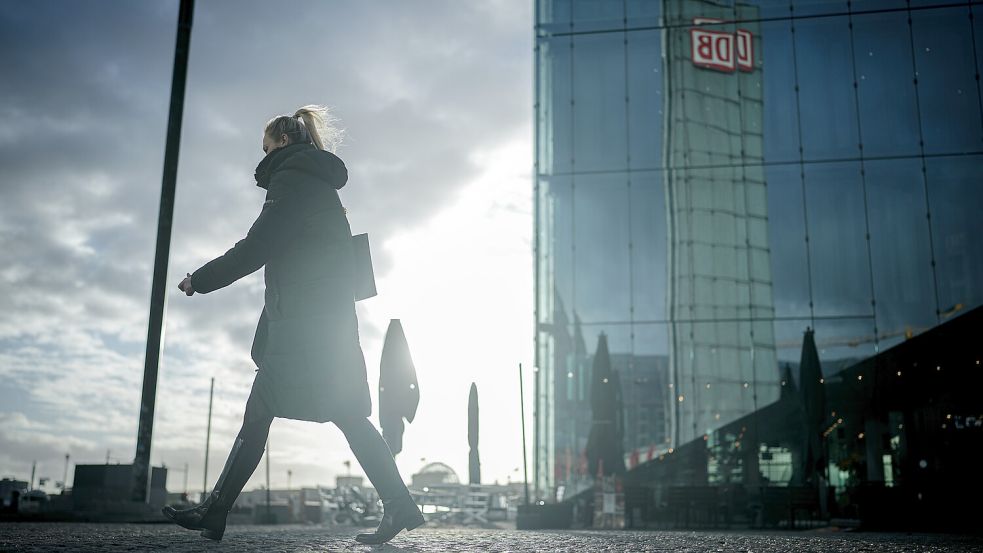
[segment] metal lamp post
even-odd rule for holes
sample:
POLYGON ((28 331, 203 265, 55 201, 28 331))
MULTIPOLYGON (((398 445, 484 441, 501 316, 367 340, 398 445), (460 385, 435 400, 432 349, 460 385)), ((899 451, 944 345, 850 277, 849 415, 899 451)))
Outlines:
POLYGON ((150 460, 158 371, 163 339, 163 321, 166 308, 166 285, 181 128, 183 112, 189 49, 194 4, 193 0, 182 0, 180 5, 164 162, 163 178, 159 213, 154 272, 152 286, 150 312, 136 450, 133 466, 132 500, 139 502, 148 502, 150 481, 150 460))

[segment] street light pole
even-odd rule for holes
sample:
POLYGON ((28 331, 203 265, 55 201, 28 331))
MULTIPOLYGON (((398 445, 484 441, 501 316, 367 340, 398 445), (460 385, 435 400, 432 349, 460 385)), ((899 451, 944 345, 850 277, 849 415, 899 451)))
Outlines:
POLYGON ((67 476, 70 458, 70 454, 66 452, 65 457, 65 464, 62 483, 62 494, 65 495, 67 488, 67 476))
POLYGON ((522 365, 520 362, 519 368, 520 409, 522 432, 521 431, 522 439, 523 465, 524 486, 525 504, 528 505, 530 501, 527 467, 526 446, 526 428, 524 410, 524 390, 522 365))
POLYGON ((270 457, 269 453, 270 447, 270 442, 268 437, 266 449, 266 513, 267 517, 266 524, 272 523, 271 508, 270 472, 270 457))
POLYGON ((210 437, 212 413, 214 385, 214 377, 211 378, 210 390, 208 414, 206 434, 206 440, 203 482, 203 490, 202 501, 208 492, 207 487, 207 481, 208 463, 210 444, 210 437))
POLYGON ((179 13, 164 161, 162 189, 160 202, 149 320, 136 450, 133 466, 131 500, 146 503, 149 499, 150 475, 150 461, 158 372, 163 339, 163 321, 166 308, 166 284, 180 141, 194 0, 181 0, 179 13))

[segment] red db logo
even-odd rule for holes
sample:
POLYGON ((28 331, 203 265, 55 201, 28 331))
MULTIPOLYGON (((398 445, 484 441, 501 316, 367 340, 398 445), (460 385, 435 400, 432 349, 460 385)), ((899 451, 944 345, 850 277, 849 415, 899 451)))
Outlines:
MULTIPOLYGON (((739 29, 734 33, 721 30, 702 29, 698 27, 690 29, 691 39, 691 58, 694 65, 723 72, 734 72, 735 68, 748 72, 753 71, 754 66, 753 53, 753 37, 749 30, 739 29)), ((722 23, 722 19, 696 18, 692 22, 698 26, 707 24, 722 23)))

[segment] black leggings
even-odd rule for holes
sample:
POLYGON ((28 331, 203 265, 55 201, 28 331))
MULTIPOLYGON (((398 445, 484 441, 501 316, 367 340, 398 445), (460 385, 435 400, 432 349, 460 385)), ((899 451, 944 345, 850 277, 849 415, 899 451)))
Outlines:
MULTIPOLYGON (((341 420, 333 421, 344 434, 356 458, 381 499, 386 502, 408 496, 408 491, 398 472, 393 456, 385 440, 371 422, 365 417, 354 417, 341 420)), ((257 394, 251 393, 246 406, 241 429, 236 442, 241 441, 238 450, 234 447, 226 466, 227 473, 222 484, 221 495, 234 501, 258 465, 263 455, 273 417, 265 404, 257 394)))

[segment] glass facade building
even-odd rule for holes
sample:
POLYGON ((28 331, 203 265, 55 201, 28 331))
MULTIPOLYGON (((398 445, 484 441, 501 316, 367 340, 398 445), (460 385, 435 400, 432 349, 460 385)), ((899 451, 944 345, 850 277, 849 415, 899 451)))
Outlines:
MULTIPOLYGON (((600 333, 607 335, 613 366, 621 375, 626 457, 649 459, 712 437, 717 430, 778 402, 787 379, 797 380, 804 333, 812 328, 824 376, 831 377, 983 303, 983 118, 980 73, 983 68, 983 3, 909 0, 799 1, 759 0, 541 0, 536 3, 535 164, 536 367, 534 469, 536 494, 547 502, 565 498, 591 485, 583 457, 590 426, 590 366, 600 333)), ((780 481, 778 461, 761 469, 780 481)), ((790 454, 776 449, 761 458, 782 459, 790 454)))

